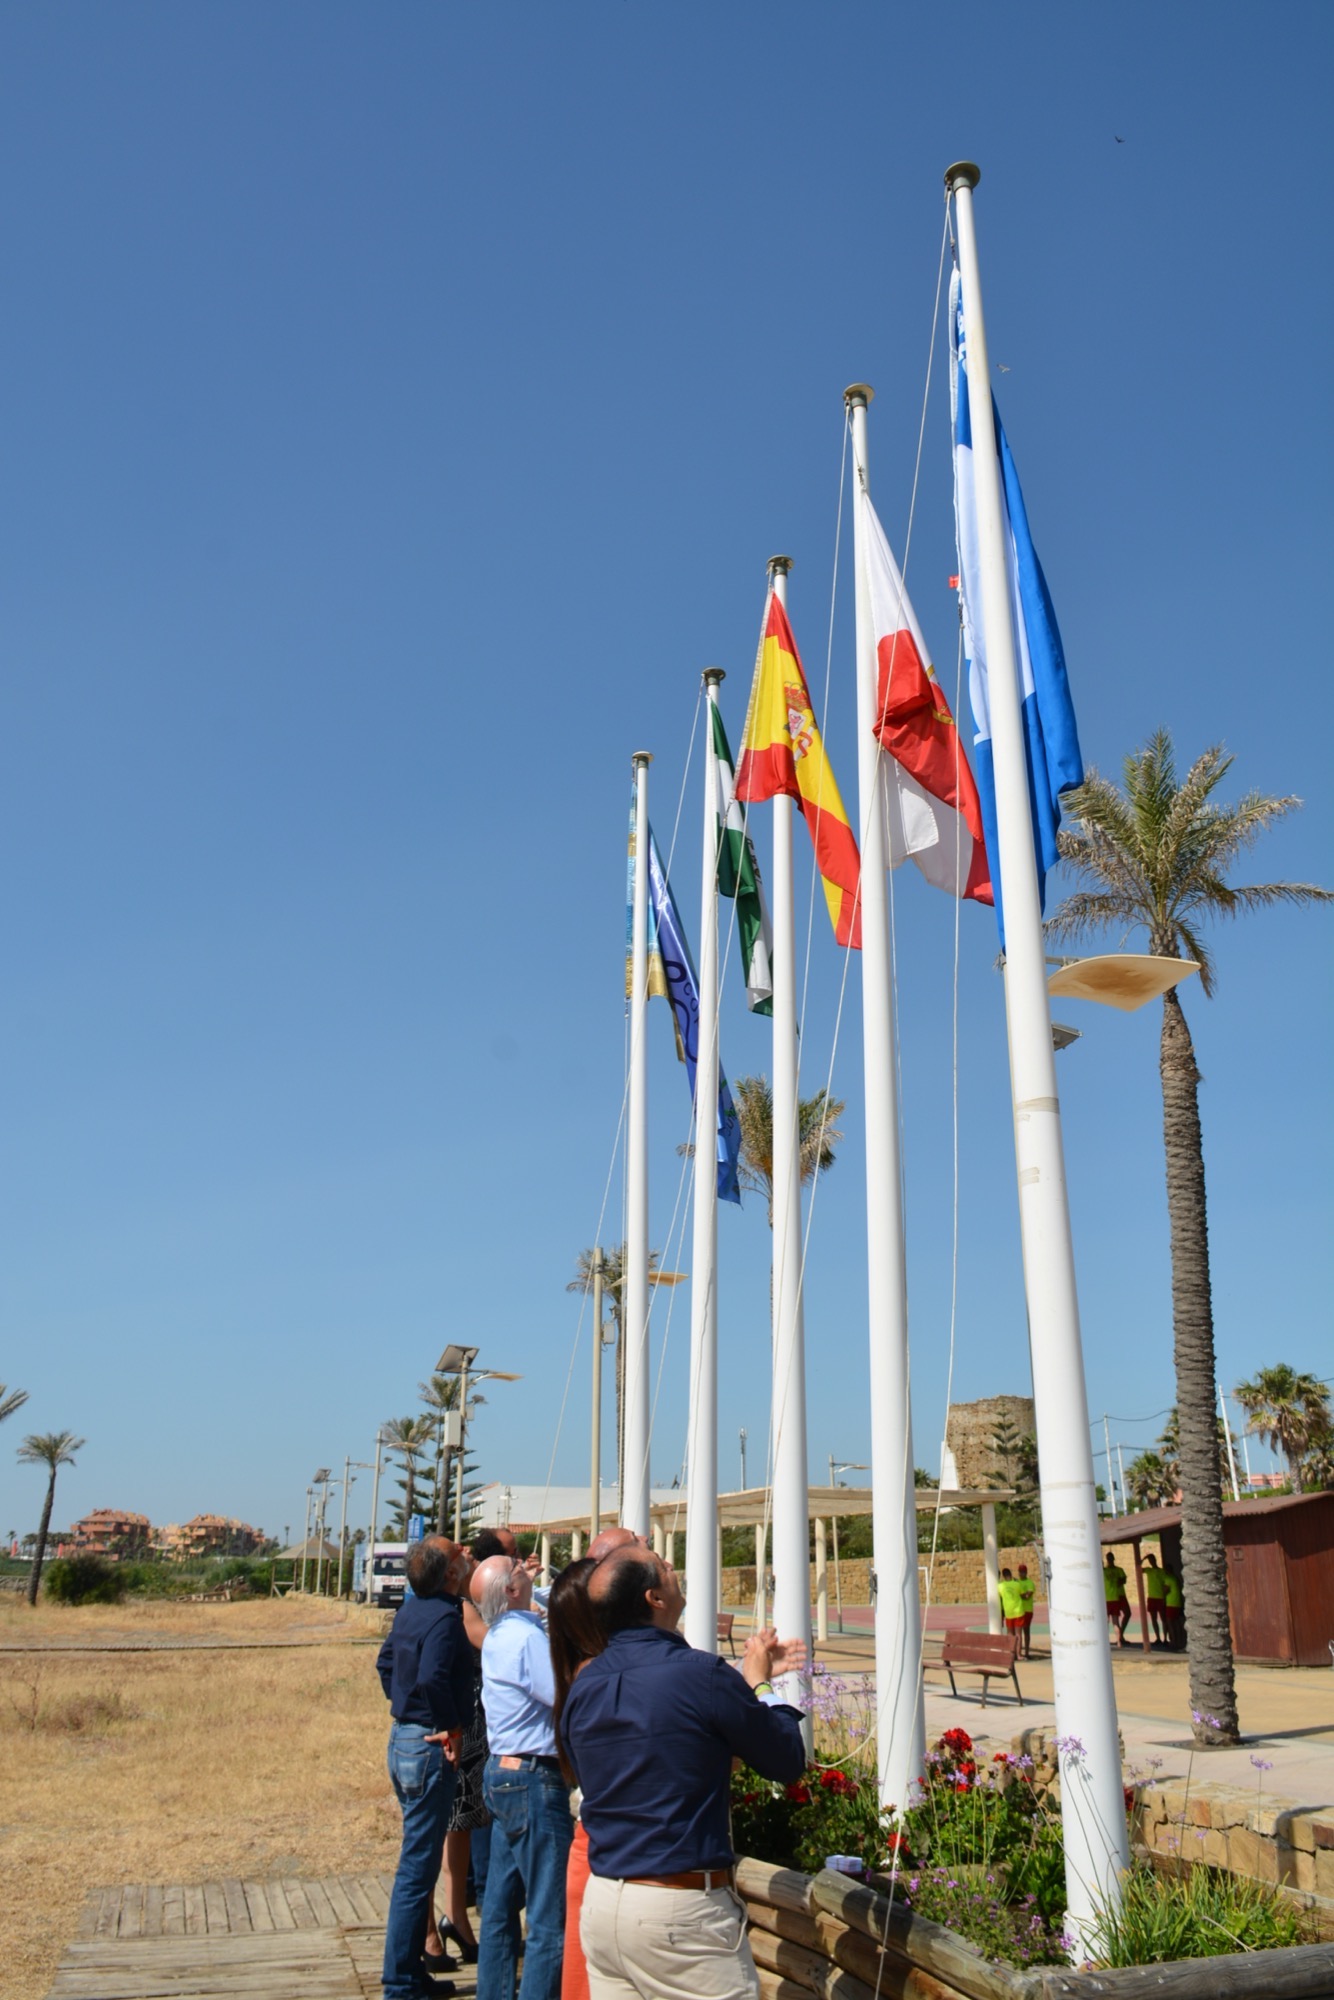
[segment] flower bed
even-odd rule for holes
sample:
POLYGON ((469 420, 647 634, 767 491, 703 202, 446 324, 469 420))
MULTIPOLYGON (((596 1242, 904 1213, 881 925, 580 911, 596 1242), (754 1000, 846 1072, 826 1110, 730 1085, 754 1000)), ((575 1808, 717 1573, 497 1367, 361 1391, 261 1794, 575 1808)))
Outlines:
MULTIPOLYGON (((880 1811, 875 1778, 850 1751, 839 1763, 813 1766, 799 1783, 781 1788, 742 1770, 733 1781, 733 1838, 738 1850, 799 1883, 813 1878, 824 1884, 824 1915, 845 1917, 840 1897, 882 1891, 884 1941, 907 1927, 963 1950, 975 1984, 979 1966, 1020 1976, 1042 1966, 1069 1969, 1070 1942, 1065 1933, 1065 1878, 1059 1802, 1058 1755, 1079 1755, 1076 1743, 998 1753, 980 1768, 968 1733, 952 1728, 929 1753, 918 1796, 904 1813, 880 1811)), ((1099 1920, 1093 1948, 1099 1964, 1112 1969, 1245 1955, 1254 1969, 1265 1950, 1278 1949, 1287 1964, 1317 1934, 1310 1914, 1273 1890, 1200 1863, 1171 1879, 1138 1859, 1127 1881, 1122 1909, 1099 1920)), ((788 1929, 778 1933, 796 1951, 816 1950, 820 1938, 788 1929)), ((1328 1990, 1334 1996, 1334 1955, 1327 1946, 1310 1944, 1332 1972, 1328 1990)), ((1135 1786, 1125 1794, 1129 1813, 1141 1810, 1135 1786)), ((787 1911, 790 1918, 811 1916, 805 1908, 787 1911)))
POLYGON ((1334 1993, 1334 1945, 1318 1944, 1106 1971, 1052 1966, 1023 1970, 997 1963, 950 1929, 923 1918, 874 1889, 827 1870, 813 1877, 747 1858, 738 1865, 737 1885, 749 1912, 749 1935, 764 2000, 983 2000, 1141 2000, 1151 1990, 1156 2000, 1326 2000, 1334 1993))

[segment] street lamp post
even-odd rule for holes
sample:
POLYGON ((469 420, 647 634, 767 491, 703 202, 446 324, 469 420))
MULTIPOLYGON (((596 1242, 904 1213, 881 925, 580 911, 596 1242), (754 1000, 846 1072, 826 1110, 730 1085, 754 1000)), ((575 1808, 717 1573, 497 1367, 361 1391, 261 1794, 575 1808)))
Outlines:
POLYGON ((459 1380, 458 1412, 459 1422, 457 1453, 458 1464, 454 1511, 454 1540, 462 1542, 463 1492, 466 1444, 467 1400, 469 1384, 487 1380, 517 1381, 523 1378, 518 1374, 490 1369, 469 1374, 480 1350, 476 1347, 451 1344, 446 1347, 437 1364, 435 1373, 456 1375, 459 1380))
POLYGON ((306 1511, 302 1550, 301 1591, 305 1594, 309 1557, 309 1547, 311 1528, 311 1516, 313 1493, 313 1483, 306 1488, 306 1511))
POLYGON ((344 1593, 343 1588, 344 1572, 346 1561, 346 1543, 347 1503, 349 1487, 352 1482, 350 1478, 351 1456, 345 1455, 340 1512, 338 1585, 335 1595, 340 1601, 344 1593))
POLYGON ((600 1532, 601 1403, 602 1398, 601 1375, 603 1333, 602 1318, 605 1262, 601 1247, 593 1251, 592 1276, 593 1360, 592 1365, 591 1454, 590 1512, 589 1529, 590 1545, 600 1532))

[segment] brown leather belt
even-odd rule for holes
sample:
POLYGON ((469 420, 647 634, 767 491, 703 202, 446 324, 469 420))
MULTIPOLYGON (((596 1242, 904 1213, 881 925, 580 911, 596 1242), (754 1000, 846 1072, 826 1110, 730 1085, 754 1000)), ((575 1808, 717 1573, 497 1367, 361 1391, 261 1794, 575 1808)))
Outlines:
POLYGON ((733 1866, 719 1869, 688 1871, 671 1875, 644 1877, 623 1878, 627 1884, 689 1890, 709 1890, 721 1887, 733 1887, 735 1882, 735 1870, 733 1866))

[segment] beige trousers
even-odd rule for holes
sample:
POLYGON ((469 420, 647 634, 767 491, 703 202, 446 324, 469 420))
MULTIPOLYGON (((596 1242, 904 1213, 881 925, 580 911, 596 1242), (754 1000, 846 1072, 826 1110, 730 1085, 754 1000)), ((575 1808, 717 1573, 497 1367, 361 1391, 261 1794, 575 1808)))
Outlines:
POLYGON ((668 1889, 591 1876, 584 1897, 579 1933, 588 1967, 590 2000, 759 2000, 759 1982, 746 1934, 744 1905, 733 1889, 695 1890, 668 1889))

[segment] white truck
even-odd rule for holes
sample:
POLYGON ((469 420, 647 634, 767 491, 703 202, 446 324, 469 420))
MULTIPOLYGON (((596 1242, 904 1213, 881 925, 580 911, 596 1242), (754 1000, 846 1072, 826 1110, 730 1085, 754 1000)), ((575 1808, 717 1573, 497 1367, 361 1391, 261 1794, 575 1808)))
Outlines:
POLYGON ((382 1607, 396 1607, 404 1601, 406 1585, 405 1565, 409 1545, 404 1542, 374 1544, 372 1549, 367 1591, 367 1604, 382 1607))

